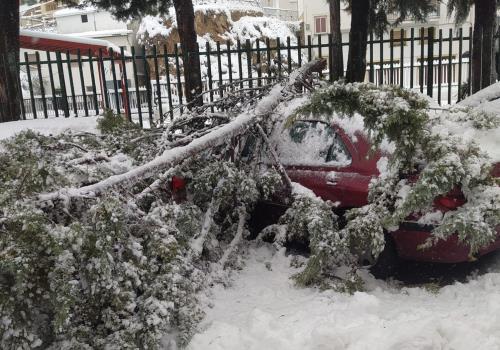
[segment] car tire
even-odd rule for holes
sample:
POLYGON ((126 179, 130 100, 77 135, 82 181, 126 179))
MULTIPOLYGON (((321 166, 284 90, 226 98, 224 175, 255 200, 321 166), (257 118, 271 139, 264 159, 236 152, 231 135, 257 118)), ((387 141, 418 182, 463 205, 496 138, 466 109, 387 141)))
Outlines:
POLYGON ((370 271, 376 279, 386 279, 393 276, 397 273, 400 259, 399 258, 393 238, 389 234, 385 234, 385 246, 383 251, 379 255, 375 263, 370 267, 370 271))

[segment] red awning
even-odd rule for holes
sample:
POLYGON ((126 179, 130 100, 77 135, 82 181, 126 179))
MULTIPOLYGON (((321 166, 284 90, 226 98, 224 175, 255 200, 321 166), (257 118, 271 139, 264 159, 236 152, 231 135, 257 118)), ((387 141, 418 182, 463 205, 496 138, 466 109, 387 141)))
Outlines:
POLYGON ((76 55, 79 49, 82 56, 88 56, 90 51, 90 55, 97 57, 99 56, 99 50, 101 50, 103 57, 109 57, 111 49, 113 50, 113 56, 116 58, 120 57, 120 48, 113 44, 105 40, 79 37, 75 36, 24 30, 20 30, 20 47, 26 49, 31 49, 35 50, 57 52, 75 54, 76 55))

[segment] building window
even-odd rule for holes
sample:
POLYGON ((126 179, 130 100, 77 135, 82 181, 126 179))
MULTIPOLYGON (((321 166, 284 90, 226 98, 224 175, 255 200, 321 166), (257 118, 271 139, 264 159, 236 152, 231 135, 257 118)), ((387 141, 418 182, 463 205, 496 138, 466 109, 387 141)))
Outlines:
POLYGON ((317 16, 319 17, 314 17, 315 25, 315 33, 326 33, 327 31, 327 24, 326 26, 327 20, 327 16, 317 16))
POLYGON ((81 19, 82 23, 87 23, 88 21, 88 16, 86 13, 85 15, 81 15, 81 19))
POLYGON ((429 17, 439 17, 440 15, 440 1, 438 0, 431 0, 431 5, 434 9, 429 15, 429 17))

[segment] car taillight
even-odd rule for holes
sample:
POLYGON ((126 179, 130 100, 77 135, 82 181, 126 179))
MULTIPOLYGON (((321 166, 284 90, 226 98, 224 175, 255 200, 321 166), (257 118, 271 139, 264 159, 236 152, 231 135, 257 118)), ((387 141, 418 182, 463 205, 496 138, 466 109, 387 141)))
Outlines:
POLYGON ((456 209, 466 203, 466 200, 463 194, 459 188, 455 188, 455 189, 451 191, 445 195, 437 197, 434 202, 435 206, 441 209, 448 210, 452 210, 456 209))
POLYGON ((174 192, 180 191, 186 188, 186 183, 185 179, 177 176, 173 176, 170 183, 171 190, 174 192))

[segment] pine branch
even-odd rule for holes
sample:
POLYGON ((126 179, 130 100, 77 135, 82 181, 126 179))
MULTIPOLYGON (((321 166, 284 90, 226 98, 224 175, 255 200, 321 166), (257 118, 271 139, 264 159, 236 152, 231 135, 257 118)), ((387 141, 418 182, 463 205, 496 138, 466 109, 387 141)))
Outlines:
POLYGON ((167 150, 160 156, 145 164, 125 173, 111 176, 95 184, 78 188, 68 188, 53 192, 39 195, 37 200, 44 202, 62 199, 68 199, 80 197, 94 197, 99 196, 117 186, 124 186, 131 187, 136 183, 146 178, 154 177, 171 167, 205 150, 222 145, 232 138, 247 131, 249 127, 272 114, 277 106, 292 93, 296 93, 306 83, 313 73, 322 69, 326 65, 326 60, 313 60, 295 71, 290 75, 290 79, 285 86, 277 85, 261 100, 257 104, 255 108, 241 113, 235 119, 215 130, 192 141, 187 145, 167 150))

